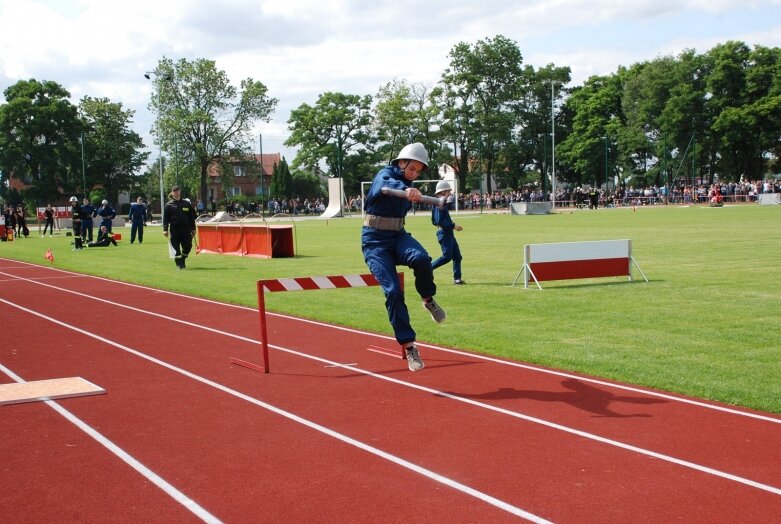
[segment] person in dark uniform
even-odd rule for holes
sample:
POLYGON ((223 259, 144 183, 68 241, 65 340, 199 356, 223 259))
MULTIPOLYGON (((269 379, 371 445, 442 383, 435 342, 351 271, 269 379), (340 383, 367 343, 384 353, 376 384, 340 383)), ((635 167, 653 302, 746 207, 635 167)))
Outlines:
POLYGON ((93 217, 96 216, 96 210, 87 197, 83 198, 82 213, 82 223, 81 232, 82 240, 88 242, 93 241, 93 217))
MULTIPOLYGON (((462 226, 455 224, 451 218, 447 206, 440 208, 434 205, 432 208, 432 224, 438 227, 436 234, 443 254, 431 264, 433 271, 446 264, 452 260, 452 268, 453 272, 454 284, 458 285, 462 285, 466 284, 462 277, 461 267, 462 257, 459 245, 454 235, 454 231, 462 231, 462 226)), ((439 197, 443 197, 449 201, 452 189, 449 183, 445 180, 441 180, 436 184, 435 196, 439 197)))
POLYGON ((137 235, 138 237, 139 244, 143 243, 143 239, 144 227, 147 220, 147 209, 143 201, 142 197, 138 196, 136 203, 131 204, 128 218, 131 222, 131 228, 130 243, 133 244, 137 235))
POLYGON ((75 196, 70 197, 72 221, 74 240, 74 249, 79 250, 83 249, 82 237, 81 236, 82 208, 75 196))
POLYGON ((44 211, 45 226, 41 237, 45 236, 47 230, 48 228, 50 237, 53 236, 54 216, 54 211, 51 204, 47 204, 47 205, 44 211))
POLYGON ((404 147, 390 165, 383 168, 375 176, 366 198, 366 214, 361 236, 362 250, 366 264, 382 288, 386 298, 385 304, 396 340, 404 349, 410 371, 423 370, 424 364, 415 345, 416 334, 411 325, 404 295, 396 269, 397 264, 413 268, 416 290, 423 300, 423 306, 437 324, 446 320, 445 312, 434 299, 436 288, 430 256, 425 249, 404 227, 404 219, 414 202, 419 202, 424 195, 411 184, 423 172, 428 170, 429 155, 422 143, 413 143, 404 147), (385 187, 406 192, 406 198, 387 195, 381 191, 385 187))
POLYGON ((87 243, 88 247, 106 247, 112 244, 116 247, 118 245, 112 234, 107 229, 105 225, 100 225, 99 232, 96 241, 87 243))
POLYGON ((102 206, 97 210, 97 213, 101 218, 100 226, 106 226, 109 233, 112 231, 113 224, 113 220, 116 216, 116 213, 113 207, 110 206, 108 200, 104 199, 102 202, 102 206))
POLYGON ((186 259, 192 249, 192 239, 196 231, 195 221, 196 217, 194 206, 187 200, 181 198, 181 188, 177 186, 172 186, 170 195, 171 199, 166 203, 163 214, 163 234, 168 237, 175 254, 174 259, 177 268, 181 270, 186 269, 186 259))
POLYGON ((23 205, 18 205, 15 210, 16 216, 17 238, 24 236, 25 238, 29 236, 29 230, 26 224, 25 210, 23 205))

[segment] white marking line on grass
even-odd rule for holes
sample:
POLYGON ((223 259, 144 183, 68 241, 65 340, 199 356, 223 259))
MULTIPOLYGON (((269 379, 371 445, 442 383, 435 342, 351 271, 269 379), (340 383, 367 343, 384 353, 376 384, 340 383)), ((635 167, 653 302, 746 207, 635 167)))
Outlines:
MULTIPOLYGON (((338 367, 342 367, 361 374, 407 387, 472 405, 478 407, 517 418, 616 447, 669 462, 776 494, 781 496, 781 489, 755 481, 681 459, 642 448, 559 424, 463 397, 378 374, 359 368, 341 364, 336 362, 268 343, 268 347, 284 352, 338 367)), ((257 341, 249 338, 191 322, 121 304, 116 303, 67 289, 61 289, 62 291, 171 321, 250 343, 256 345, 257 341)), ((32 283, 58 289, 53 286, 32 281, 32 283)), ((11 303, 0 298, 2 302, 11 303)))
MULTIPOLYGON (((507 512, 533 522, 542 524, 551 522, 538 516, 442 475, 326 427, 211 380, 111 340, 70 325, 46 315, 0 298, 1 302, 30 314, 114 347, 177 373, 279 415, 386 460, 468 495, 507 512)), ((350 366, 330 362, 335 367, 357 369, 350 366)))
MULTIPOLYGON (((553 375, 622 390, 665 399, 670 401, 694 405, 699 407, 773 423, 781 425, 781 418, 774 418, 761 414, 742 411, 724 406, 710 404, 696 400, 659 392, 569 373, 496 358, 476 353, 472 353, 418 342, 419 346, 439 351, 530 371, 553 375)), ((86 275, 40 265, 29 264, 34 267, 71 274, 85 278, 89 278, 155 292, 167 294, 178 297, 225 307, 234 308, 257 313, 257 308, 219 302, 214 300, 149 287, 96 276, 86 275)), ((267 315, 294 320, 314 325, 351 333, 381 338, 395 342, 393 337, 325 323, 284 314, 267 311, 267 315)), ((37 279, 30 279, 13 275, 7 275, 17 279, 37 283, 37 279)), ((52 286, 56 289, 63 291, 69 290, 52 286)))
MULTIPOLYGON (((116 444, 53 400, 45 400, 43 402, 135 470, 192 513, 205 522, 212 523, 220 523, 221 521, 198 504, 180 491, 116 444)), ((19 384, 27 382, 0 362, 0 370, 19 384)))

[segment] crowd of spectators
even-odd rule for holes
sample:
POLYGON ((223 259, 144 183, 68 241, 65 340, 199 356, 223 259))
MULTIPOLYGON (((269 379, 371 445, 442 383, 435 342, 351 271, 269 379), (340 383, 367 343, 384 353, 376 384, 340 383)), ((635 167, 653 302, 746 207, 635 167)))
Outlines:
MULTIPOLYGON (((641 187, 631 186, 607 190, 589 187, 558 187, 556 193, 556 207, 586 208, 670 204, 698 204, 709 203, 714 186, 718 186, 724 203, 737 203, 756 202, 758 193, 781 193, 781 180, 762 180, 709 184, 673 186, 672 190, 665 185, 641 187)), ((514 202, 541 202, 550 200, 550 193, 544 193, 540 190, 528 188, 514 191, 496 191, 482 194, 478 192, 462 193, 458 194, 458 208, 464 210, 491 209, 507 209, 514 202)), ((327 203, 321 198, 302 198, 282 199, 272 198, 267 201, 265 212, 271 215, 281 213, 292 215, 319 215, 325 211, 327 203)), ((229 201, 225 206, 226 211, 237 216, 261 213, 260 204, 254 200, 246 203, 229 201)), ((360 213, 363 204, 360 194, 347 198, 347 209, 360 213)), ((216 212, 216 204, 211 202, 212 213, 216 212)), ((428 206, 415 206, 414 212, 428 206)))
MULTIPOLYGON (((672 190, 665 185, 659 186, 615 188, 609 190, 587 187, 561 187, 556 190, 556 207, 601 207, 636 206, 666 204, 702 204, 709 203, 713 190, 717 185, 725 203, 748 203, 757 201, 757 195, 764 193, 781 193, 781 182, 777 180, 762 180, 709 184, 673 186, 672 190)), ((506 209, 514 202, 541 202, 550 200, 550 193, 529 189, 510 191, 496 191, 489 193, 462 193, 458 195, 459 208, 466 210, 482 209, 506 209)))

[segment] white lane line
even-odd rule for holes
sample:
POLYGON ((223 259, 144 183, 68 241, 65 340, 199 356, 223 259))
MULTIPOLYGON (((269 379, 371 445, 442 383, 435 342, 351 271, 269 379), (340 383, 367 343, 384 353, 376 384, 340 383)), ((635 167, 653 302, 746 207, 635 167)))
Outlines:
MULTIPOLYGON (((280 346, 268 344, 273 349, 338 367, 342 367, 361 374, 407 387, 454 400, 499 413, 545 426, 605 444, 662 460, 705 473, 740 483, 781 496, 781 489, 755 481, 695 463, 590 433, 535 417, 448 393, 379 374, 280 346)), ((148 311, 77 292, 33 281, 33 283, 49 287, 109 304, 214 333, 257 345, 257 340, 161 314, 148 311)))
MULTIPOLYGON (((146 354, 108 339, 62 322, 47 315, 10 302, 0 297, 0 302, 56 324, 62 327, 92 338, 153 363, 223 392, 248 402, 348 444, 415 472, 437 482, 466 494, 516 516, 541 524, 550 522, 538 516, 442 475, 338 432, 228 387, 146 354)), ((323 361, 338 367, 357 369, 334 362, 323 361)))
MULTIPOLYGON (((417 342, 419 346, 439 351, 511 367, 578 380, 584 382, 655 397, 708 409, 769 422, 781 425, 781 418, 775 418, 757 413, 742 411, 725 406, 710 404, 693 399, 679 397, 674 395, 627 385, 615 383, 560 371, 542 368, 527 364, 500 359, 476 353, 471 353, 424 343, 417 342)), ((74 273, 56 268, 51 268, 34 264, 29 264, 33 267, 62 272, 150 291, 162 293, 225 307, 240 309, 256 313, 258 309, 240 305, 224 303, 213 300, 140 285, 96 276, 74 273)), ((325 323, 284 314, 267 311, 267 315, 294 320, 310 324, 351 333, 381 338, 395 342, 393 337, 325 323)), ((37 283, 37 279, 31 279, 9 275, 17 279, 37 283)), ((70 290, 54 287, 62 291, 70 290)))
MULTIPOLYGON (((147 467, 109 439, 53 400, 42 401, 100 444, 151 482, 176 501, 203 521, 209 523, 220 523, 221 521, 194 501, 147 467)), ((19 384, 27 382, 0 362, 0 370, 19 384)))

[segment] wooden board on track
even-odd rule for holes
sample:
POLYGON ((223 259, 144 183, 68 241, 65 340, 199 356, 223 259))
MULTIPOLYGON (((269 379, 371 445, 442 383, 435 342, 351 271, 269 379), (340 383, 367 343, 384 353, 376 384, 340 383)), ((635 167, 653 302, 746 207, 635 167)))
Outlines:
POLYGON ((0 405, 37 401, 59 399, 73 397, 106 394, 104 389, 80 377, 69 377, 67 378, 51 379, 17 383, 0 384, 0 405))

